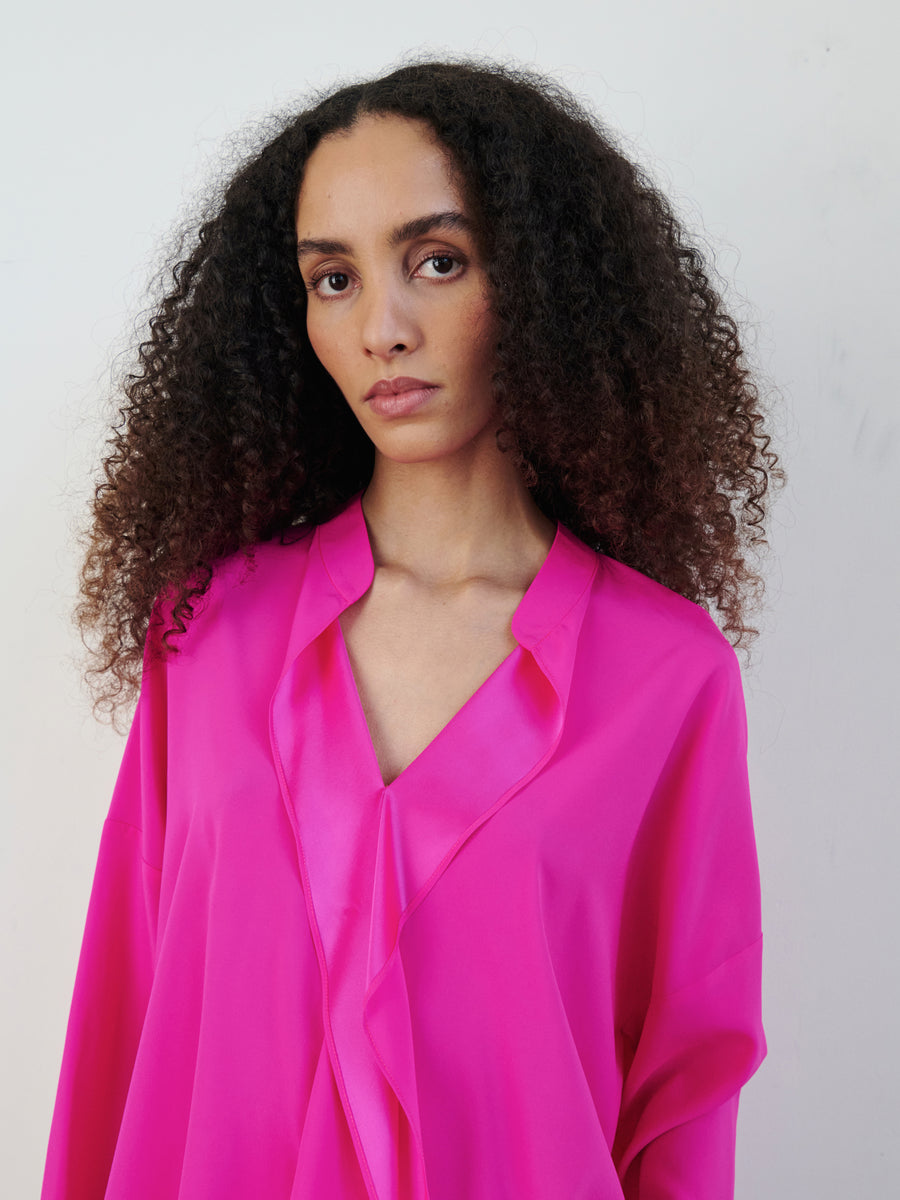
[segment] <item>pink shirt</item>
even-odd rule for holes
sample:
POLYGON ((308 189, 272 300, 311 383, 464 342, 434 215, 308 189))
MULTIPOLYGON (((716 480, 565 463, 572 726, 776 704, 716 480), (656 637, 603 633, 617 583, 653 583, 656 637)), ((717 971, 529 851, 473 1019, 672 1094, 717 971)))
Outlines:
POLYGON ((42 1195, 45 1200, 228 1200, 310 1198, 452 1200, 716 1200, 732 1196, 737 1095, 766 1053, 761 1020, 759 879, 748 791, 745 715, 738 664, 731 648, 704 610, 580 542, 563 526, 513 618, 514 650, 407 769, 386 788, 382 783, 337 617, 371 585, 374 567, 359 495, 337 516, 288 547, 270 542, 223 564, 178 656, 147 671, 101 844, 68 1029, 42 1195))

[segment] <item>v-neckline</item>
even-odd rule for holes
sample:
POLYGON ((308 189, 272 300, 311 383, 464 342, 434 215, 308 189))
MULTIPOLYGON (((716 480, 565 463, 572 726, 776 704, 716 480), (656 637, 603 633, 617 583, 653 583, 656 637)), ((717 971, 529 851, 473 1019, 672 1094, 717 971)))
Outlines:
MULTIPOLYGON (((353 705, 362 737, 367 745, 368 755, 375 775, 382 790, 390 788, 416 770, 419 763, 439 742, 452 735, 453 727, 458 724, 465 712, 480 701, 480 697, 497 678, 514 668, 514 659, 523 652, 521 646, 517 643, 470 694, 405 767, 390 780, 385 780, 383 770, 376 751, 374 741, 341 623, 339 613, 334 620, 334 636, 338 644, 340 657, 344 670, 346 687, 355 696, 353 705)), ((517 611, 529 589, 528 588, 517 606, 517 611)))
POLYGON ((558 521, 554 535, 538 569, 520 598, 511 616, 509 627, 516 644, 492 670, 406 766, 389 781, 385 781, 384 773, 375 748, 375 743, 365 710, 340 618, 344 611, 361 598, 374 585, 375 567, 370 538, 359 495, 354 501, 357 511, 356 515, 361 527, 361 539, 368 554, 368 583, 364 591, 342 608, 334 619, 340 657, 345 669, 346 681, 355 698, 355 708, 377 781, 383 791, 392 787, 411 772, 415 774, 416 767, 438 743, 442 743, 462 717, 474 705, 480 703, 480 697, 501 674, 507 674, 514 669, 522 650, 521 640, 515 633, 516 618, 540 588, 544 576, 550 569, 554 553, 564 536, 562 527, 558 521))

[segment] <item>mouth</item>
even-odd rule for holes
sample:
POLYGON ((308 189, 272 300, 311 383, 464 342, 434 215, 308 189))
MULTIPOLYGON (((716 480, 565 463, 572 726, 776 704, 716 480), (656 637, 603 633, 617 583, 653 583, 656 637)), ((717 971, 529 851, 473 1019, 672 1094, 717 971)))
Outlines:
POLYGON ((363 399, 368 402, 377 396, 386 396, 397 395, 404 392, 418 391, 437 388, 435 384, 415 378, 402 376, 380 380, 371 388, 363 399))
POLYGON ((425 405, 439 388, 438 385, 410 377, 397 377, 378 381, 364 398, 370 410, 382 418, 397 418, 410 417, 425 405))

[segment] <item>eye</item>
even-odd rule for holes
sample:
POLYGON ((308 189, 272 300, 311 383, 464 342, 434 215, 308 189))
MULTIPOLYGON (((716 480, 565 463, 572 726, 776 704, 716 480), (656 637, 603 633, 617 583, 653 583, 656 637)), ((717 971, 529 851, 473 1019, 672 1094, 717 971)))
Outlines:
POLYGON ((448 252, 432 252, 421 261, 416 269, 416 273, 420 273, 424 267, 432 266, 434 274, 427 272, 425 278, 444 278, 457 274, 463 265, 460 259, 448 252))
POLYGON ((342 294, 350 287, 350 278, 347 273, 338 271, 327 271, 314 276, 306 285, 308 291, 316 293, 326 298, 342 294))

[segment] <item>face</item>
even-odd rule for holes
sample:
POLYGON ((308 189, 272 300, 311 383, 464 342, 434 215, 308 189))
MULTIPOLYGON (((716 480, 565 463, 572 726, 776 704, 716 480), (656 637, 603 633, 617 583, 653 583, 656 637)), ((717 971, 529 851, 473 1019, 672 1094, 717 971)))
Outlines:
POLYGON ((496 425, 491 389, 496 328, 489 306, 489 291, 470 216, 454 183, 445 153, 424 123, 393 116, 365 116, 352 129, 323 138, 308 160, 296 208, 299 266, 308 295, 307 332, 315 354, 336 383, 379 454, 398 461, 413 462, 452 454, 492 437, 496 425))

